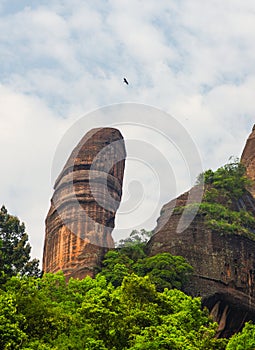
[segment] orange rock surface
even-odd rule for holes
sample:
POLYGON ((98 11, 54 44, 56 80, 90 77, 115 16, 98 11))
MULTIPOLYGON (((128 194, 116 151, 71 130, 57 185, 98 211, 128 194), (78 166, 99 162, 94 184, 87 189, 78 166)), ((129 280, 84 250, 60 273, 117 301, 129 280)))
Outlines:
POLYGON ((87 275, 93 276, 95 269, 100 263, 103 256, 108 249, 115 247, 111 234, 114 227, 115 215, 120 203, 122 192, 122 185, 126 155, 123 137, 117 129, 109 128, 97 128, 88 132, 74 149, 55 183, 53 196, 51 200, 51 206, 46 219, 46 229, 43 259, 43 272, 55 272, 62 270, 67 278, 73 277, 78 278, 83 278, 87 275))
POLYGON ((252 131, 247 140, 241 157, 241 161, 246 167, 248 177, 254 182, 254 183, 250 191, 252 194, 254 198, 255 196, 255 124, 252 131))

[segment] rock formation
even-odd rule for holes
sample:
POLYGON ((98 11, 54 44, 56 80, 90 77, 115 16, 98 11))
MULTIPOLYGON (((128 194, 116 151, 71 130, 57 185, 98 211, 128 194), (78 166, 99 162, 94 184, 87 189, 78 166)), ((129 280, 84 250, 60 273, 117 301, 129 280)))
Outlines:
MULTIPOLYGON (((153 236, 148 244, 147 248, 150 255, 154 255, 164 252, 168 252, 174 255, 181 255, 194 267, 194 274, 184 291, 189 295, 202 297, 203 303, 211 312, 214 316, 214 319, 220 324, 219 335, 224 336, 229 336, 237 331, 250 319, 255 320, 255 241, 239 235, 219 233, 207 228, 204 222, 203 216, 198 214, 188 228, 181 233, 177 233, 177 227, 182 213, 173 213, 169 220, 165 223, 164 217, 168 215, 168 210, 172 210, 171 205, 183 206, 188 197, 188 192, 177 198, 176 203, 173 201, 164 206, 153 236)), ((243 201, 250 209, 250 201, 252 201, 255 208, 255 202, 251 195, 247 193, 243 201)))
POLYGON ((46 219, 46 229, 43 260, 43 272, 55 272, 62 270, 67 278, 73 277, 82 278, 88 275, 93 276, 95 269, 99 264, 105 252, 110 248, 115 247, 111 234, 114 227, 115 215, 121 200, 122 192, 122 185, 126 155, 123 137, 117 129, 108 128, 93 129, 84 136, 72 153, 55 183, 53 196, 51 200, 51 206, 46 219))
POLYGON ((241 157, 241 162, 245 165, 248 177, 254 182, 254 183, 250 191, 255 198, 255 124, 251 133, 248 138, 241 157))
MULTIPOLYGON (((201 297, 204 305, 208 308, 214 319, 219 323, 218 336, 228 337, 241 329, 246 321, 251 320, 255 321, 255 234, 253 239, 252 237, 255 232, 255 225, 249 227, 251 234, 250 236, 241 235, 237 232, 227 233, 223 230, 219 232, 205 225, 205 216, 199 211, 192 222, 182 233, 177 230, 181 218, 185 221, 182 210, 173 210, 174 207, 184 208, 189 197, 189 191, 163 206, 153 236, 147 246, 148 255, 153 255, 164 252, 182 256, 194 267, 194 273, 189 283, 184 290, 189 295, 201 297)), ((253 180, 255 176, 255 129, 248 139, 242 157, 242 161, 247 167, 247 173, 253 180)), ((250 192, 246 191, 243 195, 232 203, 232 210, 238 211, 243 210, 255 216, 255 200, 250 192)), ((196 202, 196 192, 199 193, 199 186, 195 186, 192 190, 194 202, 196 202)), ((186 213, 186 220, 190 222, 188 215, 186 213)))

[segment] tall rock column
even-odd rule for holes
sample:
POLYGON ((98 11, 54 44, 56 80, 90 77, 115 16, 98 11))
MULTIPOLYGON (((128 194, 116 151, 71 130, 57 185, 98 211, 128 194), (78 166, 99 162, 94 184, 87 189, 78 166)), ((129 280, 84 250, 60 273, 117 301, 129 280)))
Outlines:
POLYGON ((247 175, 254 183, 250 190, 251 194, 252 192, 253 197, 255 197, 255 126, 254 124, 253 129, 246 142, 241 158, 241 162, 245 165, 247 173, 247 175))
POLYGON ((73 277, 78 278, 83 278, 87 275, 93 276, 95 267, 99 265, 104 254, 109 248, 113 248, 114 244, 111 234, 114 227, 115 215, 120 203, 122 192, 122 185, 124 172, 126 152, 123 137, 117 129, 109 128, 97 128, 88 132, 82 139, 71 154, 55 183, 53 196, 51 200, 51 206, 46 219, 46 229, 43 259, 43 272, 55 272, 62 270, 67 278, 73 277))

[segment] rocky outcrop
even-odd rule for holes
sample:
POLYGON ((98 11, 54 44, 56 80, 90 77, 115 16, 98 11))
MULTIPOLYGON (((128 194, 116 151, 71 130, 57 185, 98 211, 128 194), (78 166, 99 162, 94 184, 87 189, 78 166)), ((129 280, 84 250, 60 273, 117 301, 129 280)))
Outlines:
POLYGON ((53 196, 51 200, 51 206, 46 219, 46 229, 43 260, 43 272, 55 272, 62 270, 67 278, 73 277, 82 278, 88 275, 93 276, 96 267, 100 264, 102 257, 108 249, 114 247, 114 243, 111 234, 114 227, 115 214, 119 206, 122 194, 122 185, 126 153, 123 138, 118 129, 108 128, 98 128, 90 131, 84 136, 72 153, 55 183, 53 196))
MULTIPOLYGON (((246 321, 255 321, 255 225, 250 223, 248 228, 249 233, 243 235, 236 231, 230 233, 223 230, 216 230, 206 224, 205 214, 200 210, 193 216, 192 210, 185 213, 184 208, 188 209, 187 203, 193 203, 188 200, 192 197, 194 203, 199 202, 199 194, 202 187, 196 186, 189 191, 163 206, 153 235, 147 246, 148 255, 153 255, 164 252, 182 256, 194 267, 194 273, 190 281, 185 287, 184 291, 189 295, 202 297, 203 305, 208 308, 215 321, 219 322, 218 337, 228 337, 241 329, 246 321), (185 230, 180 230, 180 221, 185 230), (178 210, 173 208, 183 208, 178 210)), ((250 191, 244 191, 241 197, 230 202, 224 196, 217 198, 218 203, 223 205, 236 212, 241 211, 247 212, 255 216, 255 185, 250 191)), ((242 155, 241 161, 247 168, 247 175, 255 181, 255 126, 248 139, 242 155)), ((210 190, 207 184, 204 190, 210 190)))
POLYGON ((250 190, 250 191, 254 197, 255 195, 255 124, 251 133, 248 138, 241 157, 241 162, 245 165, 248 177, 252 180, 253 184, 250 190))
MULTIPOLYGON (((200 296, 204 304, 209 310, 219 325, 218 335, 227 337, 233 334, 241 328, 247 320, 255 320, 255 241, 243 236, 214 231, 208 228, 205 224, 203 215, 197 214, 191 224, 182 232, 178 232, 177 228, 181 217, 183 213, 172 211, 173 207, 184 206, 189 196, 188 191, 163 207, 153 236, 149 242, 147 248, 149 255, 154 255, 164 252, 168 252, 174 255, 181 255, 194 267, 194 274, 184 290, 188 294, 194 296, 200 296)), ((255 202, 252 196, 247 192, 242 199, 242 206, 251 209, 251 201, 255 207, 255 202)), ((187 215, 183 220, 190 220, 187 215)), ((195 187, 192 191, 196 191, 195 187)))

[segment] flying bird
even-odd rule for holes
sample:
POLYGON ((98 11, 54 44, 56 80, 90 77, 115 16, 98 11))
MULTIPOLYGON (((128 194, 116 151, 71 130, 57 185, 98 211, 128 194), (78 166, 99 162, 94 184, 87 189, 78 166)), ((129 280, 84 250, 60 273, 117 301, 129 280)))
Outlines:
POLYGON ((123 78, 124 83, 128 85, 129 85, 129 84, 126 78, 123 78))

